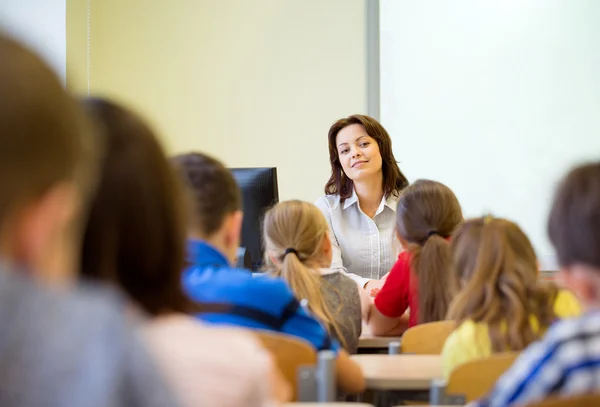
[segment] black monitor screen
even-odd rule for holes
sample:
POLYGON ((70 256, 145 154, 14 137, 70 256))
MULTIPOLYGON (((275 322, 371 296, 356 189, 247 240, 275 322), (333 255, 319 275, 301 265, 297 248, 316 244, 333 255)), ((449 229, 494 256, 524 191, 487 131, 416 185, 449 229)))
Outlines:
POLYGON ((241 246, 244 247, 250 256, 253 270, 258 270, 262 264, 263 253, 262 238, 262 223, 265 211, 278 202, 278 192, 277 173, 276 168, 232 168, 231 171, 242 192, 244 218, 242 227, 241 246))

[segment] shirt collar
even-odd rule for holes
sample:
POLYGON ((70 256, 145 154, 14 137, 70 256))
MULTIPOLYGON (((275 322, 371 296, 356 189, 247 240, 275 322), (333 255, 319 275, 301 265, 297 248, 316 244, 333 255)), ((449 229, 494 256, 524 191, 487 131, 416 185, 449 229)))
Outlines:
POLYGON ((221 252, 211 245, 204 241, 193 239, 188 239, 187 244, 187 261, 196 266, 230 266, 230 265, 226 257, 221 252))
POLYGON ((348 198, 344 200, 343 207, 344 210, 356 203, 358 203, 358 197, 353 187, 352 195, 348 198))
MULTIPOLYGON (((386 198, 385 196, 382 200, 376 212, 376 216, 383 211, 385 207, 387 207, 396 213, 397 208, 398 198, 393 192, 386 198)), ((358 197, 354 189, 351 196, 344 201, 343 208, 344 210, 356 203, 358 206, 358 197)))

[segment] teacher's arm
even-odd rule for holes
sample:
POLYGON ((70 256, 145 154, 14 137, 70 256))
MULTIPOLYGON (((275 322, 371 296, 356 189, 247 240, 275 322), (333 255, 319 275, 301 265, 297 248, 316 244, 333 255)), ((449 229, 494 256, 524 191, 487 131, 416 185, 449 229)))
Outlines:
POLYGON ((343 265, 341 249, 339 245, 337 237, 333 228, 331 217, 331 209, 328 202, 325 197, 320 197, 314 204, 320 209, 328 223, 330 240, 332 245, 332 262, 330 268, 333 270, 342 272, 358 284, 359 286, 364 288, 371 279, 365 278, 353 273, 348 273, 346 268, 343 265))

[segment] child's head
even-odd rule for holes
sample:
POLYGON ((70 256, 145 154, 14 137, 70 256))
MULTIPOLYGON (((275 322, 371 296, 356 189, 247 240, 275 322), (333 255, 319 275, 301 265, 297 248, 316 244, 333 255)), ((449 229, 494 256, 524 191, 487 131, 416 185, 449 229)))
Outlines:
POLYGON ((69 95, 53 72, 34 54, 15 42, 0 35, 0 254, 4 260, 26 267, 38 277, 47 282, 65 281, 76 274, 76 266, 79 250, 82 215, 93 188, 100 147, 96 142, 91 125, 76 100, 69 95))
POLYGON ((182 288, 181 275, 185 262, 185 211, 184 198, 177 178, 164 152, 152 130, 138 117, 124 108, 102 99, 87 99, 84 104, 87 110, 104 128, 104 138, 107 151, 103 165, 99 188, 94 201, 85 233, 81 264, 82 275, 113 283, 124 289, 135 302, 151 315, 173 312, 188 312, 193 309, 182 288))
POLYGON ((455 274, 451 270, 451 259, 449 243, 449 239, 453 233, 463 220, 461 208, 457 198, 449 188, 441 183, 429 180, 418 180, 404 190, 400 195, 397 207, 397 220, 396 225, 398 238, 405 249, 412 253, 412 268, 417 278, 419 290, 419 323, 441 320, 445 318, 449 304, 456 292, 457 287, 455 274))
POLYGON ((520 350, 536 339, 540 331, 531 326, 530 319, 534 315, 541 326, 548 326, 555 317, 553 309, 556 292, 554 285, 540 281, 534 248, 525 234, 515 223, 502 219, 496 219, 488 216, 466 221, 454 235, 451 246, 454 266, 463 288, 452 303, 448 317, 460 323, 470 320, 487 324, 493 350, 497 352, 508 350, 520 350))
POLYGON ((332 330, 340 340, 343 340, 334 318, 335 310, 329 309, 320 291, 322 283, 318 269, 330 267, 332 257, 332 247, 328 232, 328 225, 321 211, 311 203, 294 200, 279 203, 265 213, 263 233, 265 245, 265 263, 272 274, 285 279, 298 299, 306 299, 312 312, 332 330))
POLYGON ((564 283, 575 292, 587 308, 596 308, 600 306, 600 161, 577 167, 568 173, 561 183, 556 193, 549 218, 548 229, 550 239, 555 248, 561 269, 561 277, 564 283))
POLYGON ((295 200, 278 203, 265 214, 263 235, 265 242, 265 263, 277 268, 284 274, 288 269, 285 265, 294 264, 298 262, 308 267, 319 268, 327 268, 331 263, 331 243, 329 239, 327 222, 318 208, 314 205, 302 201, 295 200))
POLYGON ((232 174, 221 162, 204 154, 195 152, 175 156, 172 160, 188 189, 192 208, 191 221, 188 232, 190 237, 201 239, 213 245, 225 255, 231 263, 235 262, 240 240, 243 216, 241 192, 232 174))

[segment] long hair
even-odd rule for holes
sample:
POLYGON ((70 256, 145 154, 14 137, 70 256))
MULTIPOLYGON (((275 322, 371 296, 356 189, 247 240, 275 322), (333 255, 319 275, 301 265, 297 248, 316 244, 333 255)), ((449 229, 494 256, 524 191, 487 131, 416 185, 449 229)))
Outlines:
POLYGON ((106 149, 99 186, 92 205, 89 219, 85 230, 80 267, 82 276, 115 284, 121 288, 145 311, 152 316, 173 312, 191 313, 200 308, 185 295, 181 282, 181 274, 184 266, 186 226, 184 196, 177 178, 155 134, 142 119, 124 107, 103 99, 91 98, 84 101, 85 110, 101 125, 101 133, 106 149))
POLYGON ((383 126, 376 120, 368 116, 356 114, 336 121, 331 127, 328 134, 328 141, 331 171, 331 175, 325 186, 325 194, 330 195, 338 194, 342 202, 351 196, 353 191, 353 181, 346 176, 341 165, 336 144, 336 139, 339 131, 353 124, 358 124, 363 126, 368 135, 376 141, 378 145, 382 160, 383 186, 383 191, 386 198, 392 194, 398 196, 403 189, 409 184, 407 179, 401 171, 393 154, 391 138, 383 126))
POLYGON ((438 182, 427 180, 418 180, 403 191, 398 202, 397 217, 397 233, 412 256, 411 267, 417 278, 419 298, 419 323, 433 322, 445 319, 449 305, 458 289, 456 276, 451 267, 451 255, 449 241, 450 237, 463 220, 462 210, 454 193, 446 186, 438 182))
POLYGON ((485 217, 467 221, 456 233, 452 242, 453 263, 459 277, 463 283, 463 289, 451 305, 448 315, 449 319, 455 320, 458 325, 468 320, 487 324, 493 352, 522 350, 539 337, 544 327, 548 327, 555 317, 553 307, 557 294, 556 286, 539 278, 536 255, 531 243, 523 231, 514 223, 507 220, 485 217), (541 326, 532 326, 531 319, 533 315, 541 326))
MULTIPOLYGON (((343 335, 334 315, 340 310, 331 310, 320 290, 324 282, 317 270, 322 267, 323 257, 323 241, 327 236, 329 229, 326 221, 319 209, 311 203, 295 200, 278 203, 265 214, 263 236, 265 243, 265 263, 270 274, 282 278, 287 282, 297 298, 307 300, 309 309, 328 329, 330 334, 338 338, 345 348, 346 346, 343 335), (286 253, 287 248, 294 250, 286 253)), ((332 284, 331 288, 335 290, 332 284)))

